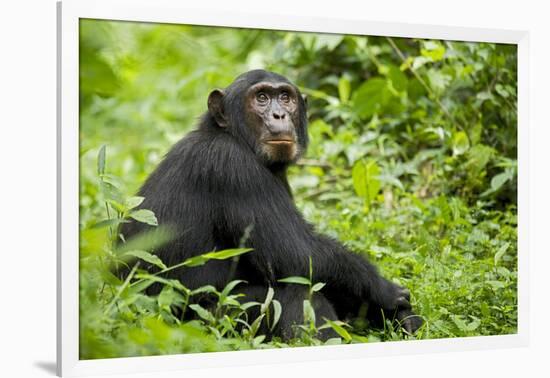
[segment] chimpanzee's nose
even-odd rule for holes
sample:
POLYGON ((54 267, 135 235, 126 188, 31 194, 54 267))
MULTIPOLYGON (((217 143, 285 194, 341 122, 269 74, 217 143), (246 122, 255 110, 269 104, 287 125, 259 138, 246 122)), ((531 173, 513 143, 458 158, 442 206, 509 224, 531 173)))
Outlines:
POLYGON ((273 115, 274 119, 285 119, 285 113, 283 112, 273 112, 273 115))

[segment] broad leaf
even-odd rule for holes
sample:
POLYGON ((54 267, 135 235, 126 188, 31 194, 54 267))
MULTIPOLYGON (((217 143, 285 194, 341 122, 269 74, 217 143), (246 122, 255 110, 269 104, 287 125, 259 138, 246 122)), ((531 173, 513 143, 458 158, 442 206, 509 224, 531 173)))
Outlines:
POLYGON ((167 267, 166 266, 159 257, 152 254, 148 252, 141 250, 133 250, 126 252, 121 256, 132 256, 138 258, 154 265, 162 269, 166 269, 167 267))
POLYGON ((155 215, 151 210, 145 209, 140 209, 135 211, 134 211, 129 214, 130 217, 140 222, 148 224, 153 226, 157 226, 158 225, 158 221, 155 215))
POLYGON ((443 59, 445 54, 446 49, 440 42, 428 40, 423 43, 423 47, 421 50, 421 55, 435 62, 443 59))
POLYGON ((125 205, 126 209, 129 210, 133 209, 138 206, 143 202, 145 198, 143 197, 137 196, 133 196, 135 197, 131 197, 126 200, 125 205))
POLYGON ((111 219, 106 219, 98 222, 89 227, 93 229, 98 228, 102 228, 116 226, 123 223, 128 223, 128 221, 124 219, 120 218, 115 218, 111 219))
POLYGON ((304 277, 294 276, 290 276, 292 277, 282 278, 284 279, 279 279, 278 282, 286 283, 290 283, 297 284, 305 285, 309 286, 311 284, 310 280, 304 277))
POLYGON ((226 296, 239 284, 245 282, 244 280, 233 280, 225 286, 221 293, 221 296, 226 296))
POLYGON ((388 76, 394 89, 399 92, 407 91, 408 86, 408 81, 407 77, 404 72, 400 70, 396 65, 390 65, 388 72, 388 76))
POLYGON ((190 258, 186 260, 182 263, 183 266, 194 267, 204 265, 208 261, 212 259, 218 260, 222 260, 238 256, 251 251, 254 249, 248 248, 237 248, 235 249, 229 249, 217 252, 211 252, 201 255, 190 258))
POLYGON ((317 292, 321 290, 326 284, 321 282, 319 282, 313 285, 311 290, 314 292, 317 292))
POLYGON ((354 110, 363 118, 369 118, 376 113, 379 113, 380 109, 386 104, 391 94, 389 93, 387 81, 382 78, 374 78, 367 81, 363 84, 354 92, 353 103, 354 110))
POLYGON ((189 307, 196 312, 199 317, 206 321, 212 324, 215 320, 214 316, 207 310, 197 304, 193 304, 189 305, 189 307))
POLYGON ((453 149, 453 155, 456 156, 464 154, 469 148, 470 146, 469 140, 467 134, 463 131, 459 131, 453 135, 452 145, 453 149))
POLYGON ((346 342, 350 342, 352 339, 351 335, 339 324, 343 324, 340 322, 332 321, 328 319, 324 319, 336 333, 343 338, 346 342))

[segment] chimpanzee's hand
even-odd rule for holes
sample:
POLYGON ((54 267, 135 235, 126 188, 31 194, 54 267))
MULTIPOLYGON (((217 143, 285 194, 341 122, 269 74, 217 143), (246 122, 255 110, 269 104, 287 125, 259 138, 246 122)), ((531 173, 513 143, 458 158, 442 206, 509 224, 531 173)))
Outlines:
POLYGON ((414 313, 411 309, 405 309, 401 310, 398 310, 396 317, 400 325, 407 333, 412 334, 421 326, 422 326, 423 322, 422 318, 414 313))
POLYGON ((401 309, 411 309, 410 300, 410 291, 400 286, 381 277, 380 276, 379 287, 373 286, 371 289, 371 300, 383 309, 387 311, 395 311, 401 309))
MULTIPOLYGON (((423 323, 422 319, 412 311, 410 301, 410 294, 409 290, 391 282, 384 280, 382 285, 383 287, 380 294, 377 299, 381 308, 383 309, 387 319, 396 318, 403 329, 409 333, 414 333, 423 323)), ((374 295, 373 299, 377 297, 374 295)))

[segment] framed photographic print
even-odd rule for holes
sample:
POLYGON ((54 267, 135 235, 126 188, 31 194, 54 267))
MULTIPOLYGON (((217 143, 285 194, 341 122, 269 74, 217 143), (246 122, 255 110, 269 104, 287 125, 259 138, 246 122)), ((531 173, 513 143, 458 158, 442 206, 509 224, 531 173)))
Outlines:
POLYGON ((526 157, 526 88, 528 36, 527 32, 397 24, 205 11, 187 8, 176 1, 114 1, 108 3, 64 1, 58 4, 58 161, 60 173, 58 180, 58 375, 142 372, 259 363, 490 348, 525 345, 527 341, 526 157))

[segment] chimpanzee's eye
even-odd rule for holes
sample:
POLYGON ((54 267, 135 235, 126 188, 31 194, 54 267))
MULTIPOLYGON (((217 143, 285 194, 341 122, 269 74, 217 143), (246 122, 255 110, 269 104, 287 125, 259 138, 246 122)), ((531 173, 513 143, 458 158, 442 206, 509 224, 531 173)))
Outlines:
POLYGON ((280 100, 286 103, 290 102, 290 97, 288 93, 289 92, 283 91, 285 92, 282 92, 280 96, 280 100))
POLYGON ((269 99, 267 95, 263 92, 259 92, 256 96, 257 101, 262 104, 268 102, 269 99))

